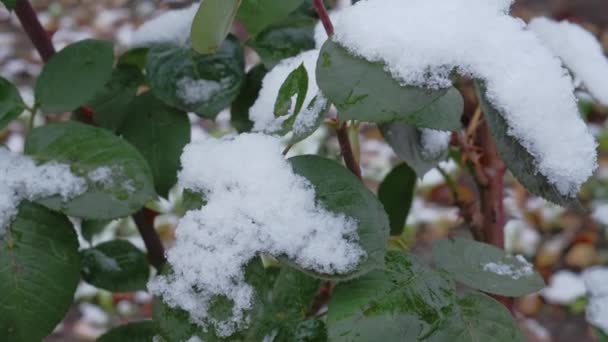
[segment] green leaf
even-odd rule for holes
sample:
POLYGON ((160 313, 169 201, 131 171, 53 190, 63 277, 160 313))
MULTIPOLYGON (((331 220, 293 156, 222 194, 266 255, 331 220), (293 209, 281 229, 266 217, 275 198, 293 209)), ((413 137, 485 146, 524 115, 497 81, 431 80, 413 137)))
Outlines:
POLYGON ((241 0, 204 0, 201 4, 194 18, 191 31, 192 46, 195 51, 202 54, 206 54, 215 53, 228 34, 230 30, 240 4, 241 0))
POLYGON ((336 106, 342 120, 356 120, 380 123, 396 121, 400 121, 411 125, 442 130, 457 130, 461 128, 460 117, 462 113, 462 99, 457 92, 453 92, 445 97, 447 90, 433 90, 402 85, 390 75, 381 63, 372 63, 352 55, 345 49, 329 39, 322 47, 318 61, 316 73, 319 87, 322 91, 336 106))
POLYGON ((155 197, 151 170, 146 161, 133 146, 104 129, 68 121, 69 122, 54 123, 34 129, 28 136, 25 147, 25 153, 41 161, 53 161, 70 164, 73 174, 86 178, 88 188, 85 193, 66 202, 59 196, 53 196, 37 201, 51 209, 60 211, 70 216, 99 220, 105 220, 126 217, 140 209, 143 205, 155 197), (109 169, 112 173, 112 178, 106 182, 96 182, 89 173, 109 169))
POLYGON ((113 240, 98 245, 93 248, 86 249, 81 251, 82 257, 82 276, 84 280, 90 284, 103 289, 114 292, 132 292, 145 289, 149 276, 149 265, 145 254, 132 244, 125 240, 113 240))
POLYGON ((154 336, 158 335, 156 324, 151 321, 142 321, 133 323, 125 324, 111 330, 98 338, 97 342, 148 342, 153 341, 154 336))
POLYGON ((191 49, 167 44, 159 44, 149 50, 146 71, 152 90, 157 97, 170 106, 208 118, 214 118, 222 110, 229 106, 238 95, 245 78, 243 52, 239 42, 234 36, 230 35, 223 43, 217 53, 210 55, 200 55, 191 49))
POLYGON ((241 5, 237 14, 237 18, 245 27, 252 36, 256 35, 266 28, 282 21, 292 12, 298 8, 305 0, 283 0, 279 1, 273 0, 243 0, 241 5))
POLYGON ((112 43, 105 41, 88 39, 72 44, 55 54, 44 67, 36 83, 35 90, 36 98, 42 112, 59 113, 74 110, 92 100, 96 93, 101 90, 111 77, 114 58, 112 43))
POLYGON ((81 224, 81 232, 84 239, 91 243, 94 235, 101 233, 106 226, 112 221, 104 220, 83 220, 81 224))
POLYGON ((137 97, 130 107, 130 114, 125 120, 119 131, 123 137, 137 148, 146 159, 151 168, 157 193, 162 196, 167 197, 168 192, 177 183, 177 173, 180 166, 180 158, 182 150, 190 141, 190 135, 191 125, 186 113, 179 111, 168 106, 154 96, 150 91, 137 97))
POLYGON ((455 296, 452 282, 445 276, 428 268, 412 256, 393 251, 386 254, 386 270, 375 270, 360 278, 344 283, 338 284, 334 291, 328 310, 327 323, 329 340, 333 342, 346 341, 352 342, 357 341, 415 341, 422 340, 433 334, 437 324, 446 317, 445 313, 453 306, 455 296))
POLYGON ((262 82, 264 77, 268 71, 263 64, 258 64, 248 72, 243 86, 238 96, 232 104, 231 111, 231 123, 239 133, 248 132, 253 128, 253 123, 249 118, 249 110, 253 105, 257 99, 262 86, 262 82))
POLYGON ((296 102, 293 113, 294 116, 298 114, 303 106, 308 88, 308 74, 303 63, 301 65, 290 73, 281 86, 274 107, 274 112, 275 118, 289 114, 292 104, 292 97, 296 96, 296 102))
POLYGON ((525 341, 516 323, 510 313, 504 306, 495 300, 481 293, 471 293, 458 300, 452 311, 452 317, 442 322, 429 340, 435 341, 466 342, 484 342, 488 341, 505 342, 523 342, 525 341))
POLYGON ((149 49, 142 47, 140 48, 135 48, 127 51, 120 56, 117 62, 118 66, 127 65, 131 65, 136 67, 140 70, 144 69, 147 62, 147 57, 149 49))
POLYGON ((456 239, 454 240, 441 240, 435 243, 433 250, 433 256, 438 265, 447 271, 458 281, 470 287, 489 293, 506 296, 519 297, 542 289, 545 285, 541 276, 530 268, 526 273, 526 263, 522 262, 518 258, 506 255, 504 251, 494 246, 468 239, 456 239), (492 262, 505 269, 507 274, 501 274, 491 271, 492 262))
POLYGON ((9 10, 14 10, 15 6, 16 6, 17 0, 1 0, 1 3, 9 10))
POLYGON ((78 241, 72 225, 66 217, 33 203, 23 202, 15 219, 0 237, 0 335, 5 342, 40 341, 52 331, 68 311, 72 303, 74 294, 80 278, 80 257, 78 251, 78 241))
POLYGON ((182 196, 182 204, 184 211, 197 210, 203 207, 207 202, 202 194, 189 189, 184 189, 182 196))
POLYGON ((329 109, 330 105, 329 101, 320 93, 313 98, 306 109, 286 120, 283 124, 283 129, 292 131, 292 136, 288 143, 294 144, 305 139, 314 133, 323 122, 329 109), (298 123, 298 119, 301 119, 304 114, 307 118, 298 123))
POLYGON ((289 341, 298 342, 327 342, 327 333, 326 324, 321 319, 315 318, 310 318, 300 323, 297 327, 296 327, 292 337, 289 341))
POLYGON ((0 77, 0 130, 4 129, 12 121, 18 117, 22 113, 25 108, 25 105, 18 90, 14 85, 4 78, 0 77))
POLYGON ((117 67, 112 74, 112 77, 102 90, 98 92, 92 100, 88 103, 95 114, 93 118, 94 122, 101 126, 115 132, 120 126, 124 119, 129 113, 129 106, 136 96, 138 88, 144 81, 144 77, 138 68, 132 65, 124 64, 117 67))
POLYGON ((415 191, 415 187, 417 179, 416 174, 407 164, 403 163, 394 168, 385 178, 380 185, 378 191, 378 197, 384 206, 389 218, 391 230, 391 235, 402 235, 407 217, 409 213, 414 195, 415 191))
POLYGON ((315 20, 308 18, 295 19, 290 17, 283 23, 268 28, 246 42, 251 47, 257 52, 265 66, 270 69, 284 59, 295 56, 302 52, 315 48, 314 33, 315 20))
POLYGON ((430 158, 423 153, 424 148, 422 144, 420 129, 411 125, 399 122, 378 125, 386 141, 391 147, 397 156, 408 164, 415 172, 421 178, 429 171, 434 168, 443 160, 447 158, 448 154, 447 150, 436 158, 430 158))
POLYGON ((477 82, 476 87, 482 110, 487 123, 494 139, 501 158, 511 172, 520 183, 531 193, 559 205, 566 207, 581 207, 576 198, 572 198, 562 195, 554 185, 549 182, 548 178, 537 171, 536 163, 535 159, 519 141, 509 134, 509 128, 504 118, 489 102, 485 96, 485 87, 481 84, 477 82))
MULTIPOLYGON (((381 204, 371 191, 366 188, 357 177, 341 165, 331 160, 312 155, 290 158, 289 161, 295 173, 306 178, 313 185, 318 201, 329 211, 343 214, 356 220, 358 224, 357 233, 359 237, 359 245, 367 254, 366 258, 350 273, 337 275, 321 274, 307 270, 303 271, 317 277, 333 280, 351 279, 362 275, 383 266, 389 229, 389 222, 386 214, 381 204)), ((302 269, 293 263, 296 268, 302 269)))

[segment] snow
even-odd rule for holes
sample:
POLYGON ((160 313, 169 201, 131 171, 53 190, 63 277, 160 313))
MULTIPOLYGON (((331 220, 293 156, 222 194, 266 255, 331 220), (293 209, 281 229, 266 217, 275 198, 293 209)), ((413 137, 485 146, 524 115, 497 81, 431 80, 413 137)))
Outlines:
POLYGON ((600 203, 602 204, 595 205, 592 214, 592 218, 601 225, 608 226, 608 203, 600 203))
POLYGON ((512 219, 507 222, 504 229, 505 239, 505 250, 509 253, 521 253, 527 256, 531 256, 535 254, 542 238, 539 232, 532 227, 525 221, 517 219, 512 219))
POLYGON ((553 274, 549 282, 549 286, 545 287, 541 292, 541 294, 548 303, 566 305, 585 295, 587 290, 584 282, 580 276, 570 271, 562 270, 553 274))
POLYGON ((223 80, 220 81, 200 79, 196 80, 189 77, 185 77, 179 80, 176 83, 178 97, 183 100, 187 104, 195 104, 207 101, 218 93, 224 85, 223 84, 227 82, 223 80))
POLYGON ((314 103, 310 106, 302 109, 295 119, 293 127, 293 135, 298 136, 315 129, 315 126, 318 120, 323 113, 321 112, 327 107, 328 103, 328 99, 323 96, 324 95, 319 94, 315 99, 314 103))
POLYGON ((132 38, 131 47, 147 47, 159 43, 167 43, 186 46, 190 37, 191 27, 200 3, 194 3, 189 7, 182 9, 168 11, 146 22, 135 31, 132 38))
POLYGON ((586 308, 586 318, 589 323, 601 329, 604 333, 608 333, 608 297, 592 297, 589 301, 586 308))
POLYGON ((186 342, 205 342, 202 339, 197 336, 193 336, 189 338, 186 342))
POLYGON ((22 200, 28 200, 32 201, 49 196, 58 195, 66 201, 86 191, 86 180, 76 176, 70 171, 70 165, 51 162, 38 166, 31 158, 0 148, 0 236, 18 212, 17 208, 22 200))
POLYGON ((608 63, 602 47, 598 40, 589 32, 579 25, 565 21, 559 22, 546 18, 543 17, 534 19, 529 23, 528 28, 537 35, 550 50, 557 56, 562 59, 563 63, 582 83, 593 97, 604 105, 608 105, 608 63))
POLYGON ((582 278, 591 296, 604 297, 608 297, 608 267, 597 266, 585 270, 582 274, 582 278))
MULTIPOLYGON (((484 270, 498 275, 503 275, 508 276, 515 280, 532 275, 533 273, 533 267, 524 257, 520 255, 516 255, 515 258, 517 265, 511 263, 495 262, 490 262, 482 265, 484 270)), ((507 257, 511 259, 514 257, 507 257)))
POLYGON ((546 177, 562 195, 574 197, 582 185, 592 174, 596 167, 596 144, 579 114, 571 78, 563 67, 560 60, 551 53, 531 31, 526 30, 523 21, 511 17, 507 14, 511 1, 503 0, 367 0, 336 13, 334 39, 352 53, 373 62, 382 62, 393 77, 404 84, 432 88, 448 88, 452 83, 450 76, 453 71, 482 80, 487 90, 486 97, 503 116, 508 126, 508 134, 516 138, 535 159, 537 171, 546 177))
POLYGON ((170 307, 178 307, 188 312, 193 323, 205 328, 213 326, 220 336, 227 336, 248 324, 246 311, 251 308, 255 290, 245 282, 243 267, 252 259, 261 254, 286 257, 305 268, 328 274, 345 273, 353 270, 366 254, 357 243, 357 222, 351 218, 328 211, 315 201, 315 190, 306 179, 295 174, 281 154, 282 146, 278 138, 257 134, 242 134, 231 139, 220 140, 209 138, 189 144, 181 157, 182 165, 179 180, 181 186, 204 194, 208 201, 204 207, 186 213, 177 225, 175 245, 166 254, 174 273, 157 277, 148 284, 149 292, 161 297, 170 307), (219 296, 233 301, 232 316, 224 321, 209 316, 210 304, 219 296))
POLYGON ((310 50, 293 57, 283 60, 265 75, 258 98, 250 109, 249 114, 250 118, 254 123, 253 130, 257 132, 273 133, 279 131, 284 121, 290 118, 293 114, 293 107, 287 115, 275 118, 274 114, 274 108, 280 88, 290 73, 303 64, 308 74, 308 86, 306 95, 303 106, 307 107, 311 100, 318 94, 319 90, 316 81, 316 64, 319 54, 319 50, 310 50))
POLYGON ((442 131, 431 129, 424 128, 420 130, 421 134, 421 143, 422 149, 421 153, 423 158, 430 160, 434 160, 441 157, 442 154, 445 153, 449 146, 451 136, 451 132, 447 131, 442 131))

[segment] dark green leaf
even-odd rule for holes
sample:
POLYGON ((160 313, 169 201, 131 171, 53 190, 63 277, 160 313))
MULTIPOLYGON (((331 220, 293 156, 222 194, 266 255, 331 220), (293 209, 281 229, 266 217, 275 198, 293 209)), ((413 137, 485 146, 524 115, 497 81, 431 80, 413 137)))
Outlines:
POLYGON ((489 341, 502 342, 523 342, 525 341, 514 319, 504 306, 495 300, 481 293, 471 293, 458 300, 452 311, 452 316, 446 320, 443 320, 429 340, 440 342, 444 341, 457 342, 485 342, 489 341))
POLYGON ((251 39, 247 41, 247 45, 251 46, 260 56, 265 66, 270 69, 284 59, 295 56, 302 52, 315 48, 314 31, 315 21, 311 18, 304 18, 300 19, 289 19, 284 23, 270 27, 251 39))
POLYGON ((135 48, 127 51, 119 57, 117 64, 120 66, 123 65, 131 65, 136 67, 140 70, 144 70, 147 60, 147 56, 149 49, 141 47, 143 48, 135 48))
POLYGON ((154 337, 158 334, 156 324, 151 321, 142 321, 133 323, 126 324, 113 329, 101 336, 96 342, 152 342, 154 337))
POLYGON ((251 69, 246 76, 245 82, 238 96, 232 104, 231 111, 231 123, 239 133, 248 132, 252 129, 253 123, 249 118, 249 110, 257 99, 262 85, 262 81, 268 70, 266 68, 263 64, 259 64, 251 69))
POLYGON ((283 0, 279 1, 273 0, 243 0, 237 15, 238 20, 243 24, 251 35, 254 36, 266 28, 272 25, 283 21, 289 14, 295 10, 302 4, 304 0, 283 0))
POLYGON ((229 106, 238 95, 245 77, 243 52, 239 42, 235 37, 230 35, 223 43, 217 53, 210 55, 201 55, 187 48, 165 44, 155 46, 149 50, 146 71, 154 94, 165 103, 173 107, 189 112, 194 112, 201 116, 208 118, 214 118, 220 111, 229 106))
POLYGON ((82 257, 82 276, 85 281, 99 288, 114 292, 131 292, 145 289, 149 276, 149 265, 145 254, 132 244, 125 240, 113 240, 98 245, 93 248, 86 249, 81 251, 82 257))
POLYGON ((424 148, 422 144, 420 129, 408 124, 397 122, 379 125, 379 127, 386 141, 392 148, 395 153, 399 158, 407 163, 415 172, 421 178, 429 171, 434 168, 443 160, 447 158, 448 154, 447 150, 436 158, 430 158, 423 153, 424 148))
POLYGON ((0 77, 0 130, 4 129, 10 122, 18 117, 22 113, 25 108, 25 105, 20 95, 18 90, 14 85, 4 78, 0 77))
POLYGON ((378 191, 378 197, 384 206, 389 218, 391 229, 391 235, 399 235, 403 233, 404 228, 414 195, 415 187, 417 179, 416 174, 407 164, 403 163, 395 167, 385 178, 380 185, 378 191))
POLYGON ((18 0, 1 0, 1 3, 9 10, 13 10, 15 8, 17 1, 18 0))
POLYGON ((444 97, 447 90, 433 90, 401 85, 386 72, 382 64, 369 62, 363 59, 351 55, 342 47, 329 39, 321 49, 316 72, 319 87, 331 102, 335 104, 343 120, 356 120, 380 123, 395 121, 399 121, 419 127, 432 128, 442 130, 456 130, 461 127, 460 118, 462 111, 462 99, 456 91, 444 97))
POLYGON ((504 251, 494 246, 472 240, 462 239, 454 240, 441 240, 435 243, 433 250, 433 256, 438 265, 447 271, 457 280, 468 286, 489 293, 507 296, 517 297, 537 291, 543 288, 545 284, 541 276, 530 268, 528 273, 526 263, 522 262, 518 258, 506 255, 504 251), (496 272, 491 270, 492 263, 496 264, 505 269, 505 272, 496 272))
POLYGON ((201 4, 194 18, 191 31, 192 47, 197 52, 203 54, 215 53, 226 37, 230 30, 240 4, 241 0, 204 0, 201 4))
POLYGON ((476 83, 477 90, 484 116, 494 139, 501 158, 514 176, 530 193, 544 198, 552 202, 565 207, 579 207, 580 205, 576 199, 562 195, 554 185, 550 183, 548 179, 537 171, 536 162, 534 158, 525 147, 520 144, 519 141, 509 134, 509 128, 504 118, 487 100, 485 96, 485 89, 482 84, 476 83))
POLYGON ((381 341, 415 341, 422 340, 433 333, 437 324, 446 318, 446 313, 453 305, 455 298, 452 281, 441 274, 428 268, 416 259, 401 252, 388 252, 386 256, 386 270, 375 270, 358 279, 340 284, 336 287, 329 305, 327 321, 329 340, 333 342, 344 341, 354 342, 381 341))
POLYGON ((51 332, 62 319, 72 304, 74 294, 80 278, 80 257, 78 251, 78 241, 71 223, 66 217, 36 204, 25 202, 20 205, 18 215, 0 236, 0 335, 3 341, 10 342, 40 341, 51 332))
POLYGON ((84 239, 91 243, 94 235, 101 233, 106 226, 111 222, 107 220, 83 220, 81 224, 81 232, 84 239))
POLYGON ((301 65, 290 73, 281 86, 274 107, 274 112, 275 118, 289 114, 292 104, 292 97, 296 96, 296 102, 293 113, 294 116, 298 114, 303 106, 308 88, 308 74, 303 62, 301 65))
POLYGON ((192 190, 188 189, 184 189, 182 196, 182 205, 185 211, 197 210, 203 207, 207 203, 203 195, 192 190))
POLYGON ((311 183, 315 190, 317 199, 329 211, 343 214, 356 220, 358 224, 357 231, 361 248, 367 253, 366 259, 361 262, 355 270, 347 274, 336 275, 320 274, 308 270, 304 271, 321 278, 335 280, 355 278, 383 266, 385 253, 389 230, 389 224, 387 216, 381 204, 371 191, 366 188, 357 177, 341 165, 331 160, 315 156, 309 155, 291 158, 289 161, 295 173, 306 178, 311 183))
POLYGON ((114 58, 112 44, 106 41, 94 40, 89 39, 77 42, 68 46, 53 56, 44 67, 36 83, 35 90, 36 98, 43 112, 59 113, 74 110, 90 101, 103 87, 111 77, 114 58))
POLYGON ((85 193, 66 202, 59 196, 54 196, 37 201, 54 210, 62 211, 68 215, 88 219, 102 220, 126 217, 138 210, 155 196, 151 171, 146 161, 136 149, 122 139, 103 129, 69 121, 60 123, 54 123, 34 129, 28 136, 25 148, 26 153, 41 161, 54 161, 70 164, 73 174, 87 178, 88 189, 85 193), (91 175, 101 171, 112 171, 111 179, 101 182, 91 179, 91 175))
POLYGON ((177 183, 177 173, 180 166, 180 156, 183 149, 190 141, 190 123, 187 114, 166 105, 155 97, 150 91, 137 97, 130 107, 129 113, 119 131, 122 136, 137 148, 146 159, 151 168, 157 193, 166 197, 169 191, 177 183))
POLYGON ((88 103, 95 114, 92 120, 100 126, 115 131, 119 128, 124 119, 129 113, 128 109, 131 102, 135 98, 138 88, 144 81, 143 75, 137 67, 125 64, 117 67, 112 74, 112 77, 102 90, 98 92, 92 100, 88 103))

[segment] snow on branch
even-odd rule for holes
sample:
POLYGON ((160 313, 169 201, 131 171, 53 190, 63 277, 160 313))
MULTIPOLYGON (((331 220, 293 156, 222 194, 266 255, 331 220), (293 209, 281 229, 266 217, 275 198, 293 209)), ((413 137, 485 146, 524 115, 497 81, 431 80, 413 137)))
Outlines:
POLYGON ((452 83, 450 77, 453 71, 482 80, 487 90, 486 96, 493 106, 501 112, 509 127, 508 134, 517 139, 536 160, 537 171, 544 175, 564 196, 574 196, 596 168, 596 143, 579 114, 571 78, 557 57, 543 45, 535 34, 527 30, 524 22, 508 15, 511 0, 366 0, 335 14, 335 40, 354 54, 373 62, 382 62, 393 77, 404 84, 432 88, 448 88, 452 83))
POLYGON ((186 147, 181 158, 183 168, 178 178, 183 187, 204 193, 208 203, 200 209, 187 212, 178 224, 176 231, 176 243, 168 252, 168 261, 173 270, 173 274, 158 276, 148 284, 150 292, 161 297, 169 306, 180 308, 188 312, 192 322, 206 328, 213 326, 219 336, 227 336, 248 324, 246 310, 251 308, 255 294, 253 288, 247 284, 244 275, 244 266, 253 258, 261 254, 287 257, 303 267, 323 273, 343 273, 353 270, 366 254, 357 243, 357 223, 351 218, 328 211, 315 200, 315 190, 306 179, 295 174, 281 153, 282 147, 278 138, 257 134, 242 134, 231 140, 219 140, 211 138, 192 143, 186 147), (233 303, 231 317, 225 321, 211 317, 209 310, 214 300, 223 296, 233 303))

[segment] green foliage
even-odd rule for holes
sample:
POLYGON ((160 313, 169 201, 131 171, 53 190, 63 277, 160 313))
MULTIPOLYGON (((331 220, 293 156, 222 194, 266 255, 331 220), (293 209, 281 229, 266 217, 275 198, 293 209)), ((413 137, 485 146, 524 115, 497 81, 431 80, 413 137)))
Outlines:
POLYGON ((381 204, 373 193, 362 184, 359 179, 348 170, 336 162, 316 156, 310 155, 290 158, 289 161, 295 173, 306 178, 314 187, 317 199, 326 209, 337 213, 341 213, 356 220, 358 225, 357 232, 360 246, 367 254, 365 259, 359 264, 355 270, 347 274, 336 275, 328 274, 321 274, 304 269, 305 272, 324 279, 337 280, 351 279, 360 276, 383 266, 389 230, 389 223, 388 218, 381 204))
POLYGON ((433 253, 436 263, 448 272, 457 280, 470 287, 494 294, 516 297, 525 295, 542 289, 545 285, 541 276, 530 269, 530 273, 524 272, 525 264, 514 257, 506 255, 504 251, 494 246, 472 240, 460 239, 453 240, 441 240, 435 243, 433 253), (522 274, 500 274, 486 269, 488 263, 494 263, 513 270, 521 270, 522 274))
POLYGON ((240 4, 241 0, 206 0, 201 3, 193 21, 191 33, 192 46, 195 51, 202 54, 206 54, 215 53, 226 37, 230 30, 240 4))
POLYGON ((95 123, 104 128, 115 131, 119 128, 123 121, 129 114, 129 106, 135 97, 139 86, 144 82, 144 76, 137 67, 129 64, 123 64, 116 67, 112 74, 111 78, 104 88, 98 92, 88 104, 95 113, 93 119, 95 123))
POLYGON ((237 14, 237 18, 245 27, 252 36, 256 35, 266 28, 272 25, 283 21, 289 14, 295 10, 302 4, 304 0, 284 0, 280 1, 272 0, 242 0, 241 6, 237 14))
POLYGON ((316 74, 319 87, 323 92, 336 106, 343 120, 355 120, 381 123, 398 121, 419 127, 433 128, 440 130, 457 130, 461 127, 460 118, 462 111, 462 100, 457 91, 437 90, 432 90, 402 85, 384 70, 384 66, 378 63, 372 63, 360 58, 352 56, 342 47, 329 39, 322 47, 318 61, 316 74))
POLYGON ((67 312, 72 302, 75 291, 79 281, 80 263, 76 233, 67 217, 50 211, 42 206, 24 201, 20 206, 18 215, 0 236, 0 335, 5 342, 41 341, 45 336, 51 333, 67 312))
POLYGON ((303 140, 313 134, 323 122, 330 107, 330 104, 320 93, 312 99, 307 108, 306 111, 302 111, 288 120, 284 124, 284 129, 290 129, 293 133, 289 143, 294 144, 303 140), (300 116, 305 114, 308 115, 314 115, 311 125, 307 125, 303 128, 295 129, 294 124, 296 119, 300 116), (317 101, 325 101, 326 103, 317 112, 317 101))
POLYGON ((18 90, 14 85, 4 78, 0 77, 0 130, 4 129, 9 123, 20 115, 25 108, 25 105, 18 90))
POLYGON ((94 235, 101 233, 106 226, 111 222, 107 220, 83 220, 81 223, 81 233, 84 239, 91 243, 94 235))
POLYGON ((447 150, 436 158, 427 156, 423 152, 423 148, 420 131, 417 127, 401 122, 392 122, 394 123, 381 124, 379 127, 386 141, 391 147, 397 156, 404 161, 416 172, 417 176, 421 178, 429 171, 434 168, 443 160, 447 158, 448 154, 447 150))
POLYGON ((68 46, 53 56, 44 67, 36 83, 35 90, 36 99, 42 111, 49 113, 59 113, 74 110, 90 101, 104 86, 112 76, 112 67, 114 59, 112 44, 109 42, 89 39, 77 42, 68 46))
POLYGON ((149 277, 149 268, 147 259, 145 254, 128 241, 122 240, 113 240, 98 245, 93 248, 86 249, 81 251, 82 259, 82 278, 87 282, 99 288, 114 292, 131 292, 139 290, 144 290, 149 277))
POLYGON ((238 96, 232 104, 231 111, 231 123, 239 133, 248 132, 252 129, 253 123, 249 118, 249 110, 253 105, 257 99, 262 86, 262 80, 268 71, 262 63, 252 68, 247 74, 242 88, 238 96))
POLYGON ((147 62, 147 56, 150 49, 142 47, 143 48, 135 48, 127 51, 120 56, 117 62, 118 66, 125 65, 131 65, 136 67, 140 70, 144 69, 147 62))
POLYGON ((140 321, 142 322, 131 323, 120 326, 109 331, 100 337, 96 342, 148 342, 153 341, 153 338, 158 334, 156 324, 151 321, 140 321))
POLYGON ((385 178, 380 185, 378 191, 378 197, 388 215, 391 229, 391 235, 402 235, 407 217, 409 213, 415 192, 415 187, 417 179, 415 172, 406 164, 402 163, 394 168, 385 178))
POLYGON ((485 89, 482 84, 478 83, 476 85, 481 107, 485 115, 486 120, 496 144, 496 146, 501 158, 511 172, 526 189, 533 194, 544 198, 552 202, 565 207, 581 207, 577 199, 564 196, 558 190, 545 176, 535 171, 536 169, 536 162, 534 158, 520 142, 512 136, 508 134, 509 128, 503 116, 489 103, 485 97, 485 89))
POLYGON ((300 66, 291 72, 280 87, 277 99, 275 103, 274 112, 275 117, 283 116, 288 114, 293 104, 292 101, 292 97, 296 96, 296 101, 293 113, 294 117, 299 113, 304 103, 304 102, 308 88, 308 74, 303 64, 300 65, 300 66))
POLYGON ((214 118, 220 111, 229 106, 238 95, 245 78, 243 51, 237 39, 233 36, 228 36, 215 54, 207 55, 201 55, 190 49, 185 47, 163 44, 152 47, 148 53, 146 69, 148 78, 153 92, 157 97, 168 105, 189 112, 193 112, 203 117, 214 118))
POLYGON ((9 10, 13 10, 15 8, 17 1, 18 0, 1 0, 0 2, 9 10))
POLYGON ((73 174, 87 178, 87 192, 68 201, 64 202, 60 196, 53 196, 37 201, 50 209, 60 211, 71 216, 100 220, 119 218, 127 216, 138 210, 155 196, 151 171, 146 161, 136 149, 125 141, 106 130, 70 121, 59 123, 54 123, 34 129, 28 136, 25 148, 25 153, 42 162, 54 161, 69 164, 73 174), (87 176, 100 168, 110 169, 112 173, 111 179, 100 183, 87 176))
POLYGON ((168 106, 155 97, 150 91, 137 97, 128 109, 130 113, 126 118, 119 131, 123 137, 139 150, 146 159, 153 175, 156 192, 160 195, 166 197, 169 191, 177 183, 177 173, 180 166, 180 155, 186 144, 190 142, 190 121, 185 113, 168 106))

